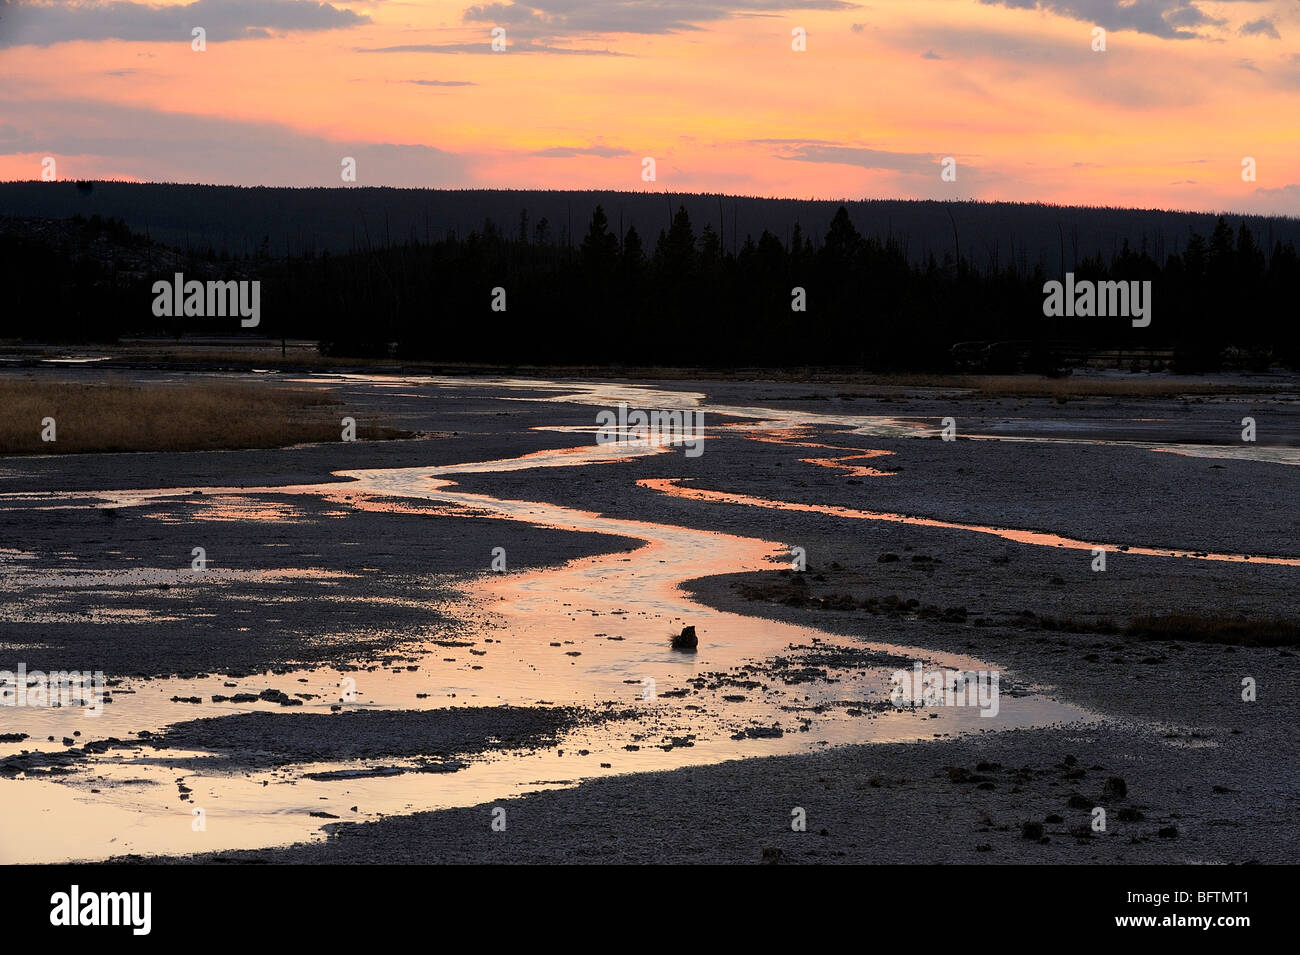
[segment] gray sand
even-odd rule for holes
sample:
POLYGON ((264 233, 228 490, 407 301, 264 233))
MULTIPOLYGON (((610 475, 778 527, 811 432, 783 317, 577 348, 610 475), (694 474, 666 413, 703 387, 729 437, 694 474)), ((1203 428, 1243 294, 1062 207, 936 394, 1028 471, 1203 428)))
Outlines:
MULTIPOLYGON (((1292 650, 1144 640, 1091 631, 1101 621, 1178 612, 1296 619, 1297 568, 1109 554, 1106 573, 1093 573, 1088 552, 1013 544, 984 534, 678 499, 635 485, 640 478, 690 478, 690 486, 768 498, 1054 532, 1105 543, 1300 556, 1300 516, 1294 510, 1296 471, 1289 466, 1158 453, 1135 447, 871 438, 830 426, 810 432, 805 440, 895 453, 859 463, 895 472, 894 477, 854 477, 798 460, 846 453, 711 436, 701 459, 666 454, 613 465, 457 476, 463 490, 794 543, 807 550, 806 601, 779 603, 780 572, 705 578, 688 586, 698 600, 723 609, 810 625, 871 642, 971 653, 1104 718, 1105 723, 905 744, 842 747, 811 755, 752 759, 662 773, 631 774, 472 807, 335 826, 327 843, 217 855, 220 859, 278 862, 496 861, 505 862, 758 862, 764 857, 800 862, 1294 862, 1300 860, 1294 813, 1300 794, 1299 684, 1292 650), (861 609, 862 601, 892 597, 966 612, 946 620, 861 609), (1107 811, 1106 832, 1075 836, 1099 805, 1107 811), (490 809, 506 806, 508 829, 492 832, 490 809), (1259 700, 1241 702, 1242 678, 1258 681, 1259 700), (790 831, 793 808, 807 810, 807 832, 790 831), (1109 777, 1124 779, 1127 795, 1102 795, 1109 777), (1022 838, 1022 823, 1037 821, 1046 840, 1022 838), (853 598, 855 610, 821 607, 841 594, 853 598), (1058 627, 1064 617, 1084 622, 1084 633, 1058 627)), ((259 598, 283 584, 234 583, 192 606, 201 639, 178 641, 174 625, 5 623, 0 638, 34 666, 89 654, 116 677, 293 668, 384 654, 423 639, 456 636, 458 622, 441 615, 435 577, 450 584, 481 573, 491 546, 508 533, 514 566, 537 567, 636 545, 624 539, 553 531, 473 517, 392 517, 358 510, 324 520, 329 504, 297 498, 295 523, 244 525, 200 518, 173 525, 130 513, 0 509, 0 533, 53 566, 118 567, 122 558, 185 567, 196 542, 233 567, 373 568, 353 581, 295 583, 295 614, 280 626, 258 624, 259 598), (348 621, 311 598, 338 590, 419 598, 348 621), (231 632, 235 622, 256 625, 256 639, 231 632)), ((83 460, 6 458, 1 491, 320 482, 333 470, 483 460, 580 443, 590 437, 521 430, 539 424, 591 425, 594 408, 496 400, 484 397, 454 402, 386 398, 358 390, 349 400, 384 409, 388 424, 457 435, 451 438, 204 455, 98 455, 83 460)), ((961 434, 1024 432, 1232 443, 1246 413, 1258 417, 1262 442, 1300 443, 1298 405, 1272 399, 1055 401, 936 397, 846 399, 838 386, 676 382, 664 387, 709 392, 711 402, 958 421, 961 434)), ((234 740, 289 762, 382 753, 365 721, 331 722, 328 736, 270 729, 296 716, 279 713, 238 723, 205 720, 173 725, 170 739, 217 751, 234 740)), ((389 749, 395 754, 435 757, 474 751, 472 717, 462 733, 439 723, 389 749)), ((149 610, 170 606, 166 597, 143 586, 120 601, 149 610)), ((550 716, 520 717, 528 745, 550 716)))

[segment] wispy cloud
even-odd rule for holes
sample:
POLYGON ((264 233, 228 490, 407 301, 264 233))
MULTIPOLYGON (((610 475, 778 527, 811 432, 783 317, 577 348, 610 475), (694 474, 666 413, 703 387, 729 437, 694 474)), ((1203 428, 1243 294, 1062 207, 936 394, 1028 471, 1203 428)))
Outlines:
POLYGON ((697 31, 707 24, 735 18, 802 10, 831 11, 853 9, 859 5, 843 0, 603 0, 581 3, 570 0, 531 0, 527 3, 510 0, 469 6, 462 14, 463 23, 483 28, 481 41, 441 43, 417 43, 357 49, 360 53, 488 54, 502 52, 493 49, 489 28, 503 27, 507 53, 607 56, 626 55, 610 49, 571 45, 625 35, 661 35, 697 31))
POLYGON ((804 10, 832 11, 853 9, 860 5, 844 0, 595 0, 585 3, 568 0, 531 0, 520 2, 508 1, 471 6, 464 13, 464 22, 499 25, 520 36, 541 39, 618 34, 666 34, 697 30, 704 24, 742 16, 804 10))
POLYGON ((938 176, 939 155, 932 154, 897 152, 871 148, 830 144, 823 142, 806 142, 786 140, 756 140, 755 143, 784 147, 776 154, 778 158, 793 161, 850 165, 865 169, 897 172, 911 174, 920 173, 938 176))
MULTIPOLYGON (((1015 9, 1044 11, 1100 26, 1108 30, 1130 30, 1168 39, 1193 39, 1206 35, 1197 28, 1223 27, 1227 21, 1203 9, 1200 0, 979 0, 980 3, 1015 9)), ((1258 3, 1264 0, 1220 0, 1213 5, 1217 8, 1235 3, 1258 3)))
POLYGON ((190 4, 160 5, 119 0, 88 2, 84 0, 48 0, 38 4, 0 1, 0 48, 25 45, 48 46, 64 42, 109 40, 190 43, 193 28, 203 27, 208 42, 260 39, 296 32, 311 32, 360 26, 371 22, 370 16, 315 0, 196 0, 190 4))
MULTIPOLYGON (((376 54, 407 53, 448 54, 482 54, 501 55, 502 51, 493 50, 489 39, 482 42, 437 44, 406 44, 372 48, 358 48, 353 52, 376 54)), ((588 56, 624 56, 627 55, 606 49, 593 49, 558 47, 532 41, 520 40, 508 43, 506 52, 517 54, 533 53, 588 56)))
POLYGON ((1247 22, 1238 30, 1241 35, 1261 35, 1276 39, 1282 39, 1272 20, 1266 17, 1247 22))
POLYGON ((530 155, 539 157, 552 158, 570 158, 580 156, 595 156, 603 158, 631 155, 631 151, 625 148, 613 147, 601 144, 580 147, 576 146, 558 146, 532 152, 530 155))
MULTIPOLYGON (((344 156, 356 159, 358 185, 447 186, 465 181, 468 165, 459 155, 419 144, 335 141, 275 123, 244 121, 110 104, 98 101, 51 101, 0 97, 0 113, 7 121, 0 129, 0 155, 28 154, 94 158, 100 166, 115 169, 119 175, 148 180, 251 185, 341 185, 341 166, 344 156)), ((68 175, 76 175, 75 166, 66 167, 68 175)))
POLYGON ((1248 204, 1248 208, 1271 214, 1286 214, 1300 217, 1300 182, 1276 188, 1257 188, 1248 204))

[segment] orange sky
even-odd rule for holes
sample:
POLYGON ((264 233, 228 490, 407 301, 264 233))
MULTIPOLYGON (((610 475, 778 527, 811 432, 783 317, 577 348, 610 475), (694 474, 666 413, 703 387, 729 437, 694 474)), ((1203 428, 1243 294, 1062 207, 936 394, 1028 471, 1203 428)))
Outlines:
POLYGON ((292 185, 339 184, 342 157, 357 158, 357 185, 644 189, 810 197, 955 197, 1300 214, 1300 4, 1292 0, 878 0, 856 4, 834 0, 543 0, 469 5, 457 0, 315 4, 292 0, 199 0, 193 3, 0 2, 0 179, 39 179, 44 156, 54 157, 58 178, 107 178, 292 185), (506 28, 507 52, 490 50, 492 27, 506 28), (941 182, 940 161, 956 159, 957 182, 941 182), (1091 49, 1097 24, 1108 25, 1105 53, 1091 49), (206 51, 191 50, 193 26, 208 30, 206 51), (1242 157, 1256 159, 1257 182, 1242 181, 1242 157), (642 157, 656 159, 656 181, 642 181, 642 157), (806 52, 791 49, 794 29, 806 30, 806 52))

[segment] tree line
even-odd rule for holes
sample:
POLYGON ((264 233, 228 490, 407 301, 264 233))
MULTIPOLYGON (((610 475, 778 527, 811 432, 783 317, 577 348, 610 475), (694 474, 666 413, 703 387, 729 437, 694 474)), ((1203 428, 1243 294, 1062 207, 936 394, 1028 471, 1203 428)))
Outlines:
POLYGON ((1300 284, 1300 258, 1291 240, 1266 247, 1243 221, 1235 230, 1221 217, 1207 237, 1194 233, 1182 249, 1171 252, 1125 242, 1109 256, 1098 251, 1071 264, 1076 280, 1151 282, 1151 324, 1137 329, 1125 318, 1046 318, 1043 309, 1047 269, 1015 261, 976 264, 954 249, 909 262, 905 236, 863 236, 841 205, 823 236, 806 235, 798 225, 781 238, 768 231, 729 243, 708 222, 698 229, 683 204, 655 237, 613 228, 603 208, 597 205, 579 242, 561 241, 552 222, 523 213, 509 227, 490 221, 471 233, 360 244, 345 254, 274 255, 269 241, 247 256, 184 253, 146 241, 114 220, 63 220, 54 232, 0 224, 0 272, 11 294, 0 336, 108 340, 125 333, 229 332, 211 319, 156 320, 150 312, 150 283, 184 269, 187 277, 261 280, 263 335, 315 338, 332 355, 440 362, 697 366, 847 366, 877 370, 948 370, 973 344, 1029 370, 1056 371, 1064 354, 1105 350, 1169 350, 1179 371, 1300 364, 1294 300, 1300 284))

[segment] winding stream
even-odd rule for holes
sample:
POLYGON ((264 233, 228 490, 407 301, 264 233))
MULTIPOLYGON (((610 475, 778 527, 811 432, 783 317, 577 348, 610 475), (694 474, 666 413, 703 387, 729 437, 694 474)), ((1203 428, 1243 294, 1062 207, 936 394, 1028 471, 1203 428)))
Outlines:
MULTIPOLYGON (((546 503, 504 499, 458 490, 454 476, 544 468, 592 467, 672 450, 662 444, 598 445, 586 444, 499 460, 442 466, 338 471, 341 481, 284 487, 202 489, 204 505, 238 519, 264 495, 303 495, 392 514, 471 514, 561 530, 608 534, 644 542, 634 551, 587 558, 535 572, 484 575, 460 584, 461 596, 451 611, 471 652, 431 644, 412 654, 418 665, 349 671, 320 668, 257 679, 257 685, 319 695, 294 711, 328 713, 345 679, 357 680, 357 698, 348 708, 416 709, 511 704, 522 706, 615 704, 638 717, 572 728, 555 747, 489 754, 452 773, 419 772, 414 760, 345 761, 232 772, 181 760, 204 755, 142 749, 88 755, 74 774, 53 778, 0 779, 0 862, 98 858, 125 853, 177 853, 271 846, 324 837, 320 813, 346 821, 484 802, 609 774, 674 768, 753 756, 804 752, 847 743, 923 740, 945 735, 1097 718, 1029 689, 1003 697, 998 715, 988 719, 972 708, 942 707, 925 712, 879 707, 891 688, 889 667, 865 664, 836 672, 837 680, 783 685, 764 672, 762 663, 795 647, 862 649, 863 643, 815 629, 715 610, 688 599, 680 583, 708 575, 775 570, 787 566, 789 546, 781 542, 608 516, 546 503), (666 638, 687 622, 698 627, 702 645, 693 655, 671 651, 666 638), (753 726, 781 727, 780 735, 746 736, 753 726), (195 805, 206 812, 206 829, 191 826, 195 805), (182 778, 192 797, 178 804, 175 787, 182 778)), ((56 741, 77 728, 90 738, 129 737, 185 719, 273 709, 267 704, 212 703, 229 679, 216 673, 207 679, 128 681, 97 721, 56 709, 6 709, 3 731, 32 737, 20 743, 0 743, 0 760, 23 749, 62 751, 56 741), (173 696, 204 698, 178 715, 173 696)), ((1099 546, 1054 535, 833 507, 795 504, 694 488, 674 479, 638 482, 652 490, 698 500, 988 533, 1028 545, 1085 548, 1099 546)), ((930 432, 914 423, 880 416, 831 416, 712 404, 709 412, 738 419, 747 437, 797 443, 801 428, 834 422, 862 434, 901 436, 930 432)), ((545 382, 477 380, 473 386, 554 390, 551 402, 609 406, 625 399, 641 407, 694 408, 704 400, 694 393, 602 383, 583 387, 545 382)), ((142 507, 194 493, 195 487, 156 490, 0 495, 0 505, 19 498, 46 507, 142 507)), ((867 649, 954 669, 996 669, 996 662, 873 643, 867 649)), ((810 460, 875 479, 888 473, 849 462, 885 454, 810 443, 806 446, 856 453, 810 460)), ((1162 557, 1299 564, 1300 560, 1131 547, 1128 552, 1162 557)), ((310 567, 277 571, 287 583, 321 572, 310 567)), ((22 585, 22 555, 12 552, 6 568, 22 585)), ((132 570, 164 581, 179 576, 175 569, 132 570)), ((428 385, 429 379, 383 380, 381 387, 428 385)))

